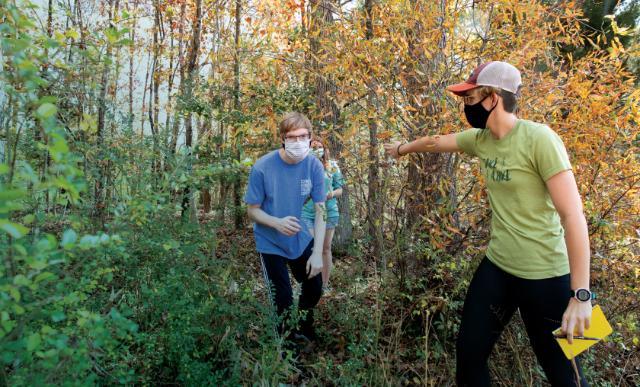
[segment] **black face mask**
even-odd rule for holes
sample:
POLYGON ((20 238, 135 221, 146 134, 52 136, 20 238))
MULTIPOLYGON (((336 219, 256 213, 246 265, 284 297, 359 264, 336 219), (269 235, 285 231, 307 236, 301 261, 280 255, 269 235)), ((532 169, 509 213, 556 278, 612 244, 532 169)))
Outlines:
POLYGON ((464 111, 466 118, 468 122, 473 128, 486 129, 486 125, 489 117, 491 113, 495 108, 497 104, 492 107, 491 110, 486 110, 482 105, 482 103, 488 96, 484 98, 484 99, 477 103, 472 105, 464 105, 464 111))

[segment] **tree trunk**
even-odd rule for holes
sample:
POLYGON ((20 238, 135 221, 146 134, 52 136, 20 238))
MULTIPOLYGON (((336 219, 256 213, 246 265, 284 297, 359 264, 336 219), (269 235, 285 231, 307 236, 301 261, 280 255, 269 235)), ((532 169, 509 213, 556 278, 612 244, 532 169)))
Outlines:
POLYGON ((153 39, 153 53, 152 68, 150 78, 151 83, 150 88, 150 97, 149 117, 153 146, 152 169, 156 176, 160 171, 161 162, 159 144, 160 139, 159 126, 159 94, 160 76, 159 72, 161 68, 160 59, 162 44, 165 36, 161 34, 162 30, 161 15, 160 7, 157 0, 154 0, 154 6, 155 14, 154 18, 153 39))
MULTIPOLYGON (((181 116, 177 108, 174 117, 174 121, 172 127, 172 135, 171 142, 170 146, 171 152, 175 153, 177 150, 177 143, 179 134, 180 120, 181 116)), ((177 61, 180 62, 182 59, 183 52, 182 37, 184 29, 183 25, 184 25, 183 21, 185 20, 186 8, 186 2, 182 2, 181 6, 180 17, 179 29, 178 34, 179 38, 178 55, 177 61)), ((180 72, 180 94, 184 94, 185 82, 185 68, 184 64, 179 66, 180 72)))
MULTIPOLYGON (((134 79, 134 65, 135 43, 136 20, 138 19, 134 19, 133 25, 130 31, 130 37, 131 42, 129 46, 129 72, 128 77, 129 82, 128 95, 129 99, 128 103, 129 113, 129 129, 133 131, 133 124, 135 116, 133 110, 133 101, 134 79)), ((134 3, 132 13, 136 12, 137 6, 137 0, 134 3)))
POLYGON ((204 215, 208 214, 211 210, 211 196, 210 192, 208 188, 204 189, 204 187, 201 191, 202 197, 203 209, 203 213, 204 215))
MULTIPOLYGON (((53 0, 49 0, 48 5, 47 28, 47 36, 52 39, 53 35, 53 0)), ((43 150, 43 161, 41 175, 41 181, 44 181, 48 172, 48 168, 50 161, 50 156, 48 150, 43 150)), ((48 146, 48 136, 44 133, 44 129, 38 125, 35 132, 35 141, 44 140, 44 144, 48 146)), ((44 201, 45 212, 49 212, 50 201, 49 190, 46 189, 44 201)), ((48 77, 47 70, 48 63, 43 63, 43 73, 45 77, 48 77)), ((45 49, 45 57, 49 58, 49 51, 47 46, 45 49)))
MULTIPOLYGON (((377 133, 377 123, 375 118, 368 117, 369 135, 369 160, 367 213, 369 236, 372 238, 373 256, 375 260, 382 259, 381 266, 384 271, 387 265, 385 257, 382 256, 383 246, 383 209, 382 205, 379 173, 380 167, 377 133)), ((370 108, 376 111, 375 117, 379 115, 379 103, 376 95, 377 83, 373 75, 367 83, 368 93, 368 100, 370 108)), ((366 24, 366 39, 369 40, 373 39, 373 12, 374 0, 365 0, 366 24)))
MULTIPOLYGON (((99 149, 99 156, 100 164, 97 169, 98 172, 95 178, 94 189, 95 205, 94 210, 94 214, 98 219, 102 219, 105 209, 105 191, 104 193, 106 168, 102 165, 102 161, 106 159, 105 155, 104 142, 106 103, 106 96, 108 87, 111 65, 112 45, 107 39, 107 45, 105 57, 103 60, 103 65, 100 84, 98 104, 97 121, 97 145, 99 149)), ((111 28, 113 12, 113 0, 108 0, 108 28, 111 28)))
POLYGON ((143 95, 141 109, 141 113, 140 134, 141 140, 144 139, 144 129, 145 117, 146 101, 147 91, 149 83, 151 68, 151 52, 149 52, 147 60, 147 66, 145 76, 145 81, 143 91, 143 95))
MULTIPOLYGON (((105 208, 109 208, 113 193, 113 162, 111 158, 107 156, 105 167, 105 208)), ((116 95, 118 88, 118 81, 120 77, 119 69, 120 49, 117 48, 115 56, 115 65, 114 63, 115 73, 113 79, 113 86, 109 88, 109 82, 107 82, 107 93, 112 100, 116 99, 116 95)), ((114 139, 116 120, 111 120, 110 128, 109 132, 110 136, 109 138, 114 139)), ((112 15, 117 15, 119 11, 120 0, 115 0, 114 8, 112 15)), ((105 146, 109 147, 110 143, 105 146)))
MULTIPOLYGON (((443 214, 443 208, 456 208, 449 205, 443 205, 442 200, 455 200, 455 179, 453 168, 455 159, 453 154, 424 153, 415 155, 408 169, 407 189, 405 207, 405 223, 403 233, 412 233, 416 227, 424 227, 423 218, 431 219, 444 226, 449 223, 449 217, 443 214), (443 196, 441 188, 444 184, 446 192, 443 196)), ((406 66, 409 73, 407 91, 408 98, 407 102, 413 107, 414 126, 418 131, 410 130, 410 141, 425 135, 432 135, 439 130, 439 121, 432 122, 426 121, 424 117, 439 117, 441 110, 440 104, 432 102, 441 100, 441 98, 432 98, 425 100, 426 96, 441 96, 444 91, 444 86, 436 79, 439 69, 445 61, 444 52, 446 41, 446 34, 442 32, 436 53, 429 61, 420 48, 420 41, 424 32, 422 24, 417 21, 416 26, 408 37, 408 48, 414 61, 406 66), (424 74, 421 78, 416 74, 424 74)), ((446 13, 446 0, 441 0, 437 3, 419 4, 412 0, 413 7, 434 7, 434 14, 440 14, 439 24, 443 24, 446 13)))
MULTIPOLYGON (((342 144, 337 135, 340 112, 334 100, 337 90, 334 83, 324 75, 322 60, 325 54, 322 50, 320 39, 328 29, 324 27, 334 22, 332 13, 335 4, 329 0, 310 0, 309 28, 311 47, 311 66, 315 71, 315 91, 316 105, 320 114, 320 118, 328 132, 330 148, 342 169, 346 173, 341 155, 342 144)), ((338 249, 345 248, 350 242, 352 230, 349 201, 349 187, 345 186, 341 197, 338 201, 340 220, 334 235, 334 244, 338 249)))
MULTIPOLYGON (((187 58, 186 70, 187 82, 183 82, 185 95, 192 96, 196 89, 196 80, 199 67, 198 64, 202 23, 202 0, 195 0, 195 15, 193 20, 191 41, 187 58)), ((187 187, 184 193, 182 207, 182 215, 184 219, 188 212, 190 221, 196 221, 195 204, 195 199, 192 187, 187 187)), ((189 167, 189 171, 191 170, 193 133, 193 120, 191 111, 187 111, 185 118, 185 145, 187 149, 189 167)))
MULTIPOLYGON (((234 61, 234 110, 239 113, 241 109, 240 102, 240 38, 241 16, 241 0, 235 0, 235 35, 234 42, 235 46, 234 61)), ((236 231, 243 226, 244 215, 241 210, 241 195, 242 185, 240 180, 236 179, 233 185, 234 220, 234 222, 236 231)), ((240 162, 240 156, 241 140, 238 136, 237 127, 238 124, 236 122, 236 129, 233 137, 234 149, 234 158, 240 162)))
MULTIPOLYGON (((174 47, 174 41, 173 16, 170 16, 168 21, 170 38, 169 61, 168 74, 167 85, 168 83, 167 92, 167 98, 166 105, 167 109, 171 107, 173 86, 175 76, 174 67, 174 55, 173 51, 174 47)), ((169 130, 170 126, 170 119, 171 115, 167 113, 165 119, 165 130, 166 134, 163 137, 163 146, 166 152, 169 145, 169 140, 170 134, 169 130)), ((165 169, 167 164, 165 159, 165 169)))
MULTIPOLYGON (((209 88, 209 103, 212 108, 216 104, 216 74, 218 66, 218 60, 212 60, 209 76, 210 83, 209 88)), ((215 15, 214 29, 211 38, 211 49, 209 53, 210 58, 214 58, 219 49, 218 45, 218 41, 220 37, 219 18, 218 8, 216 8, 215 15)), ((211 193, 212 187, 207 185, 201 189, 201 193, 203 205, 203 213, 206 214, 212 210, 212 202, 213 198, 211 193)), ((203 129, 204 136, 211 145, 212 139, 214 137, 213 122, 214 117, 210 116, 204 120, 203 129)), ((210 146, 205 147, 212 153, 204 155, 208 160, 220 160, 220 143, 216 142, 217 150, 213 150, 210 146)))

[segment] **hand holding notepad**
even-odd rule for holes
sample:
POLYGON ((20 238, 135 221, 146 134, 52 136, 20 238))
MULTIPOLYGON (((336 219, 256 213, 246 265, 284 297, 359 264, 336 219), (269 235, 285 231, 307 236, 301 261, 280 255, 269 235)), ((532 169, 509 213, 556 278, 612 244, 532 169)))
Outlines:
POLYGON ((590 328, 584 330, 584 334, 580 336, 574 333, 573 340, 573 344, 569 344, 566 338, 566 335, 562 334, 561 328, 556 329, 553 334, 563 351, 565 355, 568 359, 572 359, 579 354, 598 342, 605 337, 612 333, 612 328, 604 315, 599 305, 593 306, 590 328))

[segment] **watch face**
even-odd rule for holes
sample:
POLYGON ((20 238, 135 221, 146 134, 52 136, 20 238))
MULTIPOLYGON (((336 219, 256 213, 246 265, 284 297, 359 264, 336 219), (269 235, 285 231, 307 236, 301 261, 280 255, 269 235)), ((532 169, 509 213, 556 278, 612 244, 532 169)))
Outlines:
POLYGON ((588 301, 591 299, 591 295, 589 291, 585 289, 579 289, 576 293, 576 298, 581 301, 588 301))

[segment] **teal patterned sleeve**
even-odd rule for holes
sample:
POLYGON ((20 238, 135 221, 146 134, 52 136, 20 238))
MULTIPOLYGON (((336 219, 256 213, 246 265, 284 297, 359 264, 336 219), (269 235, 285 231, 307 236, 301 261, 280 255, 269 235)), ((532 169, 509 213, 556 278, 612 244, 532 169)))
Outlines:
POLYGON ((336 189, 340 188, 344 186, 344 179, 342 174, 338 165, 335 161, 331 161, 332 168, 336 168, 335 169, 332 174, 332 189, 336 189))

